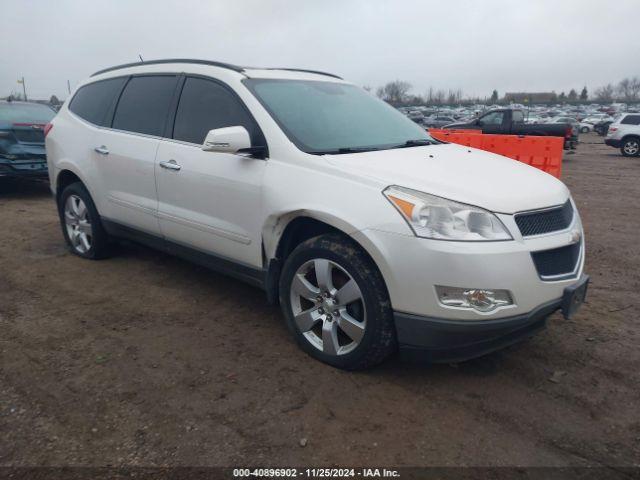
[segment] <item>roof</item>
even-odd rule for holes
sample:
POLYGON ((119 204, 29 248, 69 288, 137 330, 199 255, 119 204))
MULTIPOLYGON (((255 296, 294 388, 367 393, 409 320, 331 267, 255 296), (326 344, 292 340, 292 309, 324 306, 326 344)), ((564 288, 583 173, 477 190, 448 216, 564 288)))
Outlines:
POLYGON ((329 73, 316 70, 301 69, 293 68, 264 68, 244 67, 222 62, 197 59, 161 59, 155 60, 130 63, 107 68, 96 72, 90 76, 93 76, 117 70, 148 65, 179 63, 205 65, 228 69, 248 76, 253 71, 273 71, 296 72, 313 74, 330 77, 342 80, 342 78, 334 74, 329 73))

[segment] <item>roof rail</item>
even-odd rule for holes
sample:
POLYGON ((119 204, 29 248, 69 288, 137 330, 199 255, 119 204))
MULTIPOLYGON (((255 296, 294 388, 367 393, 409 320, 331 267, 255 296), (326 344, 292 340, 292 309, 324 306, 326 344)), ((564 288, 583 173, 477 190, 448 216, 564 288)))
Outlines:
POLYGON ((343 80, 343 78, 337 75, 321 71, 305 69, 291 68, 267 68, 267 70, 280 70, 296 72, 300 72, 316 74, 327 76, 338 79, 343 80))
MULTIPOLYGON (((92 74, 91 77, 104 73, 121 69, 139 66, 159 64, 178 63, 185 63, 206 65, 229 69, 237 72, 242 73, 247 69, 253 69, 253 67, 243 67, 231 64, 221 62, 197 59, 160 59, 158 60, 154 60, 138 62, 134 62, 115 66, 100 70, 92 74)), ((327 76, 342 80, 342 77, 330 73, 314 70, 291 68, 265 68, 268 70, 278 70, 309 73, 327 76)))
POLYGON ((148 65, 174 63, 186 63, 208 65, 228 69, 242 73, 244 68, 236 65, 220 62, 196 59, 163 59, 159 60, 154 60, 129 63, 107 68, 96 72, 91 75, 91 77, 104 73, 116 70, 132 67, 148 65))

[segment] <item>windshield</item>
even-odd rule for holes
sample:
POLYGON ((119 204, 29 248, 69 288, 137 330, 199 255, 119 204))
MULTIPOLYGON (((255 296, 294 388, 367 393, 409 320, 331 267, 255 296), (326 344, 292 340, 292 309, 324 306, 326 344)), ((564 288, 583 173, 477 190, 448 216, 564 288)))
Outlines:
POLYGON ((0 122, 13 123, 48 123, 55 116, 56 112, 50 108, 44 105, 7 102, 0 104, 0 122))
POLYGON ((362 89, 352 85, 323 81, 256 79, 247 79, 243 81, 268 111, 291 141, 301 150, 314 154, 375 150, 435 143, 425 130, 386 103, 377 99, 362 89))

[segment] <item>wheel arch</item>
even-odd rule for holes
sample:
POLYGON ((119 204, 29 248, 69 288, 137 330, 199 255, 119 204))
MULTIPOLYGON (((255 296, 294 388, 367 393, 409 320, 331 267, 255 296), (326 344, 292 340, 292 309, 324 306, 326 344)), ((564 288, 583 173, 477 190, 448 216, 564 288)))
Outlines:
POLYGON ((625 143, 627 140, 632 139, 640 140, 640 134, 633 133, 627 134, 626 134, 620 139, 621 145, 625 143))
POLYGON ((79 171, 79 170, 72 165, 68 164, 64 164, 58 168, 54 180, 53 178, 55 189, 55 198, 58 200, 63 190, 69 185, 75 182, 81 182, 90 194, 92 198, 95 198, 83 175, 79 171))
POLYGON ((369 250, 376 247, 372 243, 364 244, 353 236, 360 230, 345 220, 330 213, 307 210, 296 210, 273 218, 266 222, 263 232, 263 251, 266 274, 265 288, 269 302, 278 303, 278 286, 282 266, 288 255, 301 243, 316 236, 329 233, 338 233, 343 235, 359 247, 368 257, 384 278, 383 270, 374 258, 380 258, 380 252, 369 250))

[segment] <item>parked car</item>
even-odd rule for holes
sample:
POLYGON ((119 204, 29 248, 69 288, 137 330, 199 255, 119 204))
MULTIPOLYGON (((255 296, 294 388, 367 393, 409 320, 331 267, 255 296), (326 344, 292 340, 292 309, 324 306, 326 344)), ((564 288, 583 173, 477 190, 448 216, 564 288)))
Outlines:
POLYGON ((580 133, 588 133, 592 131, 594 131, 595 125, 590 123, 583 122, 579 122, 579 129, 580 133))
POLYGON ((423 113, 418 110, 412 110, 407 113, 408 118, 409 118, 416 123, 420 124, 424 121, 424 117, 423 113))
POLYGON ((578 140, 578 131, 574 132, 571 124, 542 123, 534 124, 528 124, 524 122, 525 116, 524 112, 519 109, 499 109, 488 112, 482 115, 475 120, 467 123, 454 123, 446 126, 445 128, 459 129, 481 129, 483 133, 490 134, 520 135, 551 136, 563 137, 565 139, 564 144, 564 149, 572 149, 576 148, 578 140))
POLYGON ((582 120, 582 123, 589 123, 593 125, 602 121, 613 121, 613 117, 607 114, 592 114, 582 120))
POLYGON ((44 140, 44 126, 51 121, 56 112, 47 106, 41 104, 13 101, 0 101, 0 177, 28 177, 33 178, 38 177, 47 178, 47 167, 44 140))
POLYGON ((627 113, 619 116, 609 127, 605 139, 605 144, 615 148, 619 148, 623 156, 636 157, 640 155, 640 114, 636 113, 631 114, 627 113))
POLYGON ((335 75, 300 70, 256 69, 200 60, 166 60, 130 64, 103 70, 82 82, 49 126, 46 139, 51 187, 56 199, 64 238, 72 253, 91 260, 108 256, 110 239, 126 238, 178 255, 262 287, 270 301, 279 302, 290 331, 303 350, 323 362, 346 369, 366 368, 381 362, 399 347, 406 355, 447 362, 477 356, 520 340, 544 327, 546 317, 558 309, 571 317, 584 298, 589 278, 582 274, 585 256, 581 218, 566 186, 554 177, 516 161, 487 152, 437 141, 395 109, 335 75))
POLYGON ((596 123, 593 127, 594 131, 599 135, 601 136, 605 136, 608 132, 609 126, 614 122, 611 120, 605 120, 607 121, 603 121, 596 123))
POLYGON ((430 128, 441 128, 447 125, 455 122, 454 118, 446 116, 433 116, 424 119, 422 123, 425 127, 430 128))

